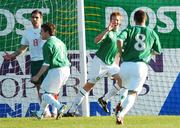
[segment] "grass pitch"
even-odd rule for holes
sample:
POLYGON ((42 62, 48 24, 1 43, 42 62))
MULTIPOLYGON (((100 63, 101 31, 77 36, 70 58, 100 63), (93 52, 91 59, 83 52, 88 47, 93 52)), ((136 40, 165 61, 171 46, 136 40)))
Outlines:
POLYGON ((180 128, 180 116, 126 116, 124 122, 125 124, 122 126, 116 125, 115 122, 115 116, 97 116, 95 117, 68 117, 60 118, 59 120, 51 119, 46 119, 38 120, 34 118, 0 118, 0 128, 180 128))

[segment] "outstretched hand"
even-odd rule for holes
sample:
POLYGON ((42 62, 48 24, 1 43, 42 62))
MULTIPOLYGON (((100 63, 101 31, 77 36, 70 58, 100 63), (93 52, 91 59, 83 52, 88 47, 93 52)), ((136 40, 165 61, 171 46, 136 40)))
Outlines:
POLYGON ((11 54, 10 54, 6 52, 4 52, 5 54, 3 56, 4 59, 7 60, 11 60, 12 58, 11 54))
POLYGON ((31 83, 36 84, 38 82, 39 78, 40 77, 34 76, 31 78, 31 83))

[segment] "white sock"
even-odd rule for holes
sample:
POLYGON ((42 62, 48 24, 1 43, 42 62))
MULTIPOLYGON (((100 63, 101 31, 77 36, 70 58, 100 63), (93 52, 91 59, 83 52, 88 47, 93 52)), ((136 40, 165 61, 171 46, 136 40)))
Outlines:
POLYGON ((84 98, 87 93, 83 88, 81 88, 78 93, 74 100, 72 105, 70 109, 69 108, 69 113, 72 113, 76 112, 77 108, 82 102, 84 98))
POLYGON ((38 112, 38 116, 40 116, 41 114, 41 117, 44 113, 44 112, 48 105, 43 99, 40 104, 40 110, 38 112))
POLYGON ((42 100, 43 100, 49 104, 57 108, 58 109, 60 109, 62 105, 56 100, 52 94, 45 93, 44 95, 43 93, 42 100))
POLYGON ((53 106, 52 107, 52 112, 53 114, 57 114, 57 108, 53 106))
POLYGON ((103 98, 103 100, 107 101, 114 96, 115 96, 120 89, 119 85, 117 83, 113 85, 113 88, 110 88, 112 89, 108 91, 108 94, 107 92, 103 98))
MULTIPOLYGON (((49 110, 49 106, 48 104, 45 108, 44 113, 46 115, 51 115, 50 108, 49 110)), ((44 100, 44 102, 45 102, 45 101, 44 100)))
POLYGON ((131 95, 127 95, 127 96, 123 103, 122 102, 122 107, 123 109, 122 110, 119 114, 119 116, 124 117, 127 113, 132 107, 134 104, 136 97, 137 96, 131 95))
POLYGON ((120 94, 119 92, 120 96, 119 94, 120 99, 119 103, 120 101, 121 103, 122 104, 126 98, 128 94, 128 89, 124 88, 121 88, 120 90, 120 94))

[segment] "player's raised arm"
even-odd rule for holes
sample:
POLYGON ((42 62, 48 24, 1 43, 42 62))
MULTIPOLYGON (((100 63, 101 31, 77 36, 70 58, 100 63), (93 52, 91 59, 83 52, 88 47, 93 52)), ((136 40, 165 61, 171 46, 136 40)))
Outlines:
POLYGON ((103 39, 105 38, 108 32, 112 30, 115 26, 115 24, 111 22, 110 22, 109 26, 102 32, 96 36, 94 42, 97 44, 103 39))

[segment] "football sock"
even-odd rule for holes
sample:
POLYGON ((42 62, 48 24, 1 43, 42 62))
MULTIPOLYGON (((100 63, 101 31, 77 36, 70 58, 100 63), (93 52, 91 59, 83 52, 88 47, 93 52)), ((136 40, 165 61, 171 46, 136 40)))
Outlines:
POLYGON ((111 91, 110 89, 109 92, 104 95, 103 100, 106 101, 107 101, 114 96, 115 96, 120 89, 119 85, 117 83, 115 84, 114 84, 112 88, 111 87, 111 91))
MULTIPOLYGON (((49 108, 49 106, 48 104, 45 108, 44 112, 45 116, 47 115, 51 115, 49 108)), ((44 100, 44 102, 45 102, 45 101, 44 100)))
POLYGON ((134 104, 136 97, 137 96, 131 95, 127 95, 127 96, 123 103, 122 104, 122 108, 123 108, 119 115, 122 117, 126 116, 124 115, 127 114, 127 112, 131 109, 134 104))
MULTIPOLYGON (((52 107, 52 112, 53 114, 57 114, 57 108, 53 106, 52 107)), ((55 93, 54 97, 58 102, 58 95, 56 94, 55 93)))
POLYGON ((75 113, 76 112, 77 108, 82 102, 84 98, 84 96, 88 93, 82 88, 81 88, 78 93, 74 100, 74 101, 69 111, 69 113, 75 113))
POLYGON ((124 88, 121 88, 120 91, 119 95, 120 99, 119 103, 120 102, 122 104, 126 98, 128 94, 128 89, 124 88))
POLYGON ((48 108, 48 105, 43 99, 40 104, 40 110, 38 112, 38 116, 43 115, 45 111, 46 108, 48 108))
POLYGON ((43 100, 48 103, 48 104, 53 106, 57 108, 58 109, 60 109, 61 105, 60 104, 54 97, 52 94, 45 93, 44 95, 43 93, 42 100, 43 100))

